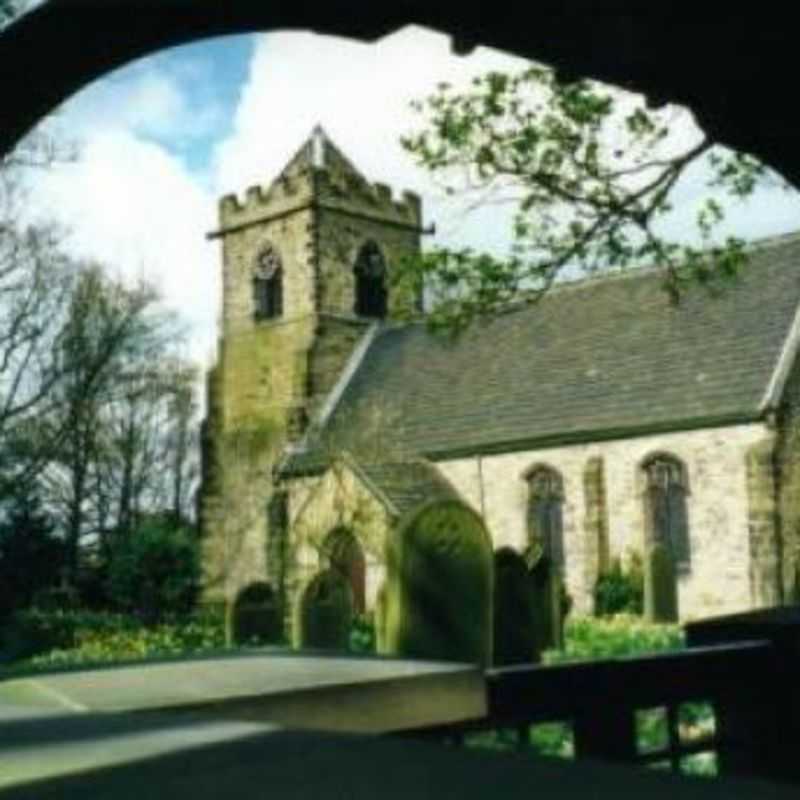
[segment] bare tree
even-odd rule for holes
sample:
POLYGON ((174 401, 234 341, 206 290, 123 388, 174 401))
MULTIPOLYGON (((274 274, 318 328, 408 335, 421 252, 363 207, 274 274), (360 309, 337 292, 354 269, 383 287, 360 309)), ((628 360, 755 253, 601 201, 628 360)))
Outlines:
POLYGON ((96 265, 81 272, 72 293, 66 321, 54 344, 56 367, 59 379, 52 388, 51 408, 40 423, 45 432, 42 450, 47 460, 42 476, 50 501, 59 512, 68 548, 70 572, 76 573, 80 541, 86 533, 93 488, 99 484, 93 475, 103 443, 100 423, 102 411, 112 403, 123 401, 130 389, 131 364, 144 363, 157 356, 157 338, 153 332, 151 311, 156 301, 156 295, 150 287, 144 285, 131 289, 106 277, 96 265))

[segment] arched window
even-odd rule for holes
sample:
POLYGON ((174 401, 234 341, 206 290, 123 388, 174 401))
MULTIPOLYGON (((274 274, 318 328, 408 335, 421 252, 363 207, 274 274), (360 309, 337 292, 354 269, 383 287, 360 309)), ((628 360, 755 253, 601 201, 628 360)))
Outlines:
POLYGON ((355 294, 354 313, 360 316, 379 318, 385 318, 387 311, 386 266, 382 252, 374 242, 369 241, 360 250, 354 266, 355 284, 355 294))
POLYGON ((647 531, 650 543, 663 545, 671 555, 676 570, 686 572, 690 567, 690 551, 687 503, 688 488, 685 468, 679 460, 667 454, 658 454, 645 461, 642 466, 646 480, 646 489, 645 496, 647 520, 647 531))
POLYGON ((528 508, 528 528, 530 545, 540 550, 557 570, 563 571, 565 564, 565 556, 563 532, 563 482, 559 473, 546 465, 534 468, 526 474, 529 495, 528 508))
POLYGON ((257 258, 253 276, 254 313, 256 319, 273 319, 281 316, 283 312, 282 266, 279 254, 272 245, 267 245, 259 251, 257 258))
POLYGON ((331 531, 327 536, 323 545, 322 552, 331 569, 337 573, 347 581, 352 592, 354 611, 362 613, 365 609, 366 569, 364 553, 358 541, 351 531, 343 527, 338 527, 331 531))

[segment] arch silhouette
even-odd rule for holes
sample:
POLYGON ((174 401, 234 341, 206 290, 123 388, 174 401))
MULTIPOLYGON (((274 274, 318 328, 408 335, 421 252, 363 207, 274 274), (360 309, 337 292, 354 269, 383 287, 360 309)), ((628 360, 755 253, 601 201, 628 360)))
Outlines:
POLYGON ((386 285, 387 273, 384 255, 379 247, 374 241, 369 240, 359 250, 353 269, 355 281, 355 293, 354 311, 356 315, 382 319, 386 316, 388 295, 386 285))
POLYGON ((234 642, 244 644, 255 642, 274 642, 282 637, 282 623, 279 603, 272 586, 263 580, 246 585, 237 595, 231 609, 231 632, 234 642))
POLYGON ((0 95, 4 100, 4 117, 0 132, 0 155, 8 151, 34 123, 89 82, 118 67, 160 49, 205 38, 248 32, 298 29, 371 41, 409 24, 424 25, 453 35, 453 51, 462 54, 481 44, 549 63, 568 76, 584 75, 651 95, 658 102, 670 101, 690 106, 701 128, 720 143, 760 156, 796 184, 800 181, 800 157, 796 145, 796 123, 791 105, 785 103, 785 91, 793 74, 793 30, 788 11, 758 16, 757 23, 769 36, 752 37, 754 20, 748 13, 725 18, 725 35, 720 35, 718 15, 669 15, 669 20, 649 7, 631 2, 625 8, 625 36, 620 36, 619 14, 589 14, 584 6, 568 2, 569 11, 538 9, 536 27, 527 26, 526 8, 510 6, 494 17, 479 7, 460 7, 457 12, 420 0, 397 4, 277 4, 235 0, 220 3, 207 0, 162 0, 158 3, 122 2, 103 4, 65 0, 49 0, 12 24, 0 37, 0 95), (740 41, 748 41, 751 58, 741 59, 740 41), (597 41, 614 42, 614 47, 595 47, 597 41), (676 46, 681 50, 681 60, 675 61, 676 46), (764 112, 768 111, 770 124, 764 124, 764 112))

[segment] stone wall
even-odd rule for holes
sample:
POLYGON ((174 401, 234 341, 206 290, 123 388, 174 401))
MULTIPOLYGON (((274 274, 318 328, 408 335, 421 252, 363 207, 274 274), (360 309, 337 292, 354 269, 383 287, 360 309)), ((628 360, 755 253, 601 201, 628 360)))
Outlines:
MULTIPOLYGON (((387 187, 370 183, 325 139, 324 168, 320 168, 310 139, 269 187, 252 186, 241 199, 229 195, 220 201, 219 210, 223 278, 222 327, 217 364, 212 375, 214 402, 205 426, 203 482, 200 502, 203 537, 206 600, 232 599, 242 587, 275 572, 267 562, 270 541, 266 511, 273 488, 273 470, 286 444, 299 439, 337 381, 370 323, 353 317, 355 280, 353 266, 362 244, 371 239, 381 248, 390 271, 400 258, 419 249, 421 213, 419 198, 407 192, 398 201, 387 187), (283 312, 278 319, 256 320, 253 281, 257 257, 268 244, 279 254, 282 266, 283 312)), ((412 309, 417 299, 407 292, 392 293, 390 285, 389 314, 412 309)))
POLYGON ((782 560, 782 578, 784 597, 787 602, 800 602, 800 361, 796 360, 793 368, 790 372, 784 389, 782 401, 776 420, 776 434, 775 461, 777 477, 778 510, 780 522, 780 544, 782 560))
POLYGON ((527 484, 522 475, 535 464, 545 464, 561 472, 564 484, 563 527, 567 555, 566 583, 578 613, 590 613, 593 584, 599 564, 602 515, 600 508, 600 462, 602 458, 608 526, 608 555, 625 557, 632 551, 643 552, 645 522, 643 477, 638 466, 654 452, 671 453, 686 465, 689 490, 687 500, 692 561, 690 572, 678 578, 679 610, 682 619, 743 610, 751 607, 750 546, 747 468, 747 450, 770 434, 763 423, 674 433, 524 452, 440 462, 436 465, 478 512, 482 510, 496 547, 507 546, 520 550, 526 546, 527 484))
POLYGON ((351 531, 363 549, 366 563, 366 608, 373 608, 378 589, 385 576, 385 551, 386 539, 392 520, 384 507, 366 488, 346 464, 338 462, 321 477, 291 480, 288 486, 291 544, 289 576, 287 586, 290 607, 294 608, 305 586, 324 565, 320 550, 327 535, 336 528, 343 527, 351 531))
POLYGON ((318 284, 320 311, 347 314, 353 314, 355 299, 355 276, 353 269, 361 247, 370 240, 375 242, 381 250, 387 266, 387 285, 389 289, 388 314, 390 318, 412 313, 417 309, 418 302, 410 287, 393 285, 393 272, 402 258, 419 250, 419 231, 414 227, 399 227, 376 218, 361 217, 344 210, 320 207, 317 216, 318 255, 319 259, 318 284))
POLYGON ((749 546, 750 558, 749 568, 752 604, 757 607, 767 607, 779 604, 782 600, 781 561, 775 461, 775 436, 769 436, 747 448, 746 454, 749 546))
POLYGON ((593 586, 599 576, 608 570, 610 560, 608 534, 609 520, 605 481, 605 463, 602 456, 597 455, 587 459, 583 474, 584 518, 584 535, 583 540, 585 548, 583 584, 588 587, 593 586))
POLYGON ((204 594, 206 601, 232 600, 243 587, 267 576, 267 509, 272 485, 272 470, 286 442, 302 428, 307 406, 308 355, 315 329, 312 301, 313 250, 311 243, 312 214, 308 208, 283 216, 275 216, 309 202, 311 189, 310 178, 295 171, 268 192, 253 187, 241 203, 229 197, 220 202, 220 224, 227 231, 222 240, 222 328, 214 377, 215 408, 209 416, 207 456, 213 463, 203 470, 215 478, 202 486, 204 594), (269 243, 280 255, 283 272, 283 316, 278 319, 257 321, 254 316, 253 275, 257 255, 269 243))

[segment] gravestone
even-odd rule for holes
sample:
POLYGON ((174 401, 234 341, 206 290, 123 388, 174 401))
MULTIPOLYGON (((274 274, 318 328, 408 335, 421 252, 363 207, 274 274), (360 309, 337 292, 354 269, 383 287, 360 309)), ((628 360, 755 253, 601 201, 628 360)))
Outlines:
POLYGON ((678 607, 676 577, 673 556, 663 543, 657 543, 649 546, 645 561, 644 592, 644 613, 647 620, 653 622, 667 622, 678 621, 678 607))
POLYGON ((317 574, 308 585, 301 598, 295 628, 295 646, 302 648, 314 648, 344 651, 348 649, 349 637, 354 613, 352 592, 347 580, 337 569, 327 569, 317 574))
POLYGON ((512 664, 539 662, 541 654, 538 645, 535 627, 533 584, 524 557, 510 548, 502 548, 495 553, 494 559, 495 571, 494 594, 494 630, 493 663, 498 666, 512 664))
POLYGON ((273 590, 268 582, 258 582, 249 585, 239 593, 231 609, 230 629, 234 643, 239 644, 277 642, 282 638, 282 626, 280 609, 273 590))
POLYGON ((480 517, 463 503, 453 500, 431 502, 408 514, 391 533, 387 550, 387 576, 382 643, 384 652, 404 657, 460 661, 487 664, 491 663, 492 642, 493 560, 489 536, 480 517))
POLYGON ((530 574, 532 586, 534 627, 536 644, 539 653, 547 649, 562 649, 564 644, 563 629, 566 610, 562 575, 546 555, 541 555, 531 569, 530 574))

